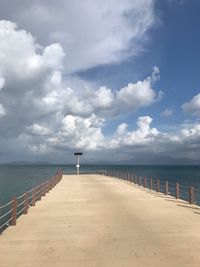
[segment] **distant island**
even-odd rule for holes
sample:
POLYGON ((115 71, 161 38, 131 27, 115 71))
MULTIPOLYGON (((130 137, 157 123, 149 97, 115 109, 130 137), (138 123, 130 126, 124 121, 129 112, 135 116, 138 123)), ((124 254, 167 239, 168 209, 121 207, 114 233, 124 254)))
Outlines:
POLYGON ((48 162, 34 162, 20 161, 15 161, 13 162, 8 162, 0 163, 0 165, 55 165, 55 164, 48 162))
MULTIPOLYGON (((175 157, 159 155, 151 153, 146 153, 146 156, 138 154, 136 157, 124 160, 120 160, 106 161, 102 160, 96 161, 85 161, 81 162, 81 165, 136 165, 140 165, 145 166, 143 165, 156 166, 164 166, 166 165, 171 166, 175 165, 180 166, 184 166, 182 165, 189 166, 200 165, 200 160, 194 160, 186 158, 175 158, 175 157)), ((54 162, 38 161, 34 162, 24 161, 15 161, 11 162, 6 162, 0 163, 0 166, 5 165, 36 165, 67 165, 67 166, 77 164, 74 162, 63 162, 65 163, 59 162, 59 163, 54 162)))

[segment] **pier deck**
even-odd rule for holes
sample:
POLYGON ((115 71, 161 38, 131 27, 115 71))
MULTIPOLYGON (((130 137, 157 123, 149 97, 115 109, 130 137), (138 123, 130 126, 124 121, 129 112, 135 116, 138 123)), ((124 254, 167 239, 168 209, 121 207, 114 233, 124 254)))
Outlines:
POLYGON ((64 175, 60 183, 41 201, 36 203, 36 206, 29 209, 28 215, 24 215, 19 218, 16 226, 9 227, 0 237, 0 267, 68 267, 134 267, 186 267, 200 267, 200 208, 188 204, 183 201, 174 199, 142 188, 132 184, 109 177, 97 175, 64 175))

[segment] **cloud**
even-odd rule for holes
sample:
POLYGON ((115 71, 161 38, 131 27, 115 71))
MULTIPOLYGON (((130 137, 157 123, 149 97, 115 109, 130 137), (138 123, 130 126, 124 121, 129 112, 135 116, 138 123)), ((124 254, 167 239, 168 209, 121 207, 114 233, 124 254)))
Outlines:
POLYGON ((38 0, 29 3, 24 0, 17 4, 9 0, 0 2, 0 16, 5 19, 0 21, 0 138, 7 142, 7 149, 9 148, 11 139, 23 145, 23 155, 49 155, 67 148, 71 149, 78 147, 90 150, 99 150, 107 147, 109 142, 103 133, 107 123, 114 118, 131 114, 142 107, 146 107, 154 103, 159 97, 154 88, 154 84, 159 78, 159 69, 154 67, 152 75, 143 80, 134 82, 118 90, 104 86, 99 86, 79 79, 77 72, 105 64, 119 63, 130 56, 138 56, 143 50, 144 45, 148 38, 148 32, 156 23, 156 17, 154 11, 154 1, 148 0, 133 1, 129 0, 119 1, 116 6, 116 1, 97 0, 73 1, 58 0, 57 2, 51 0, 42 2, 38 0))
MULTIPOLYGON (((88 151, 99 152, 99 156, 104 156, 110 159, 112 155, 132 155, 134 151, 162 151, 166 153, 178 153, 184 150, 186 154, 198 145, 200 137, 199 123, 181 126, 177 132, 164 133, 160 131, 158 126, 152 127, 153 119, 149 116, 139 116, 136 129, 130 127, 127 122, 119 124, 114 134, 108 133, 106 126, 114 119, 126 121, 126 116, 135 116, 134 112, 142 108, 150 106, 162 98, 162 92, 157 92, 155 88, 156 84, 160 78, 160 71, 157 66, 153 67, 152 74, 138 81, 134 81, 118 89, 95 85, 68 74, 103 64, 108 64, 120 61, 131 55, 137 55, 141 52, 148 30, 155 24, 154 1, 119 1, 118 5, 113 1, 103 1, 100 6, 98 1, 87 1, 75 6, 78 2, 58 1, 64 8, 57 10, 58 4, 51 0, 47 3, 35 0, 29 7, 25 4, 27 11, 21 13, 15 3, 11 3, 16 6, 15 14, 18 24, 8 21, 0 21, 0 118, 1 126, 0 131, 1 151, 5 154, 9 151, 14 152, 16 159, 19 152, 25 158, 36 157, 64 157, 66 152, 78 148, 88 151), (23 22, 27 21, 27 17, 31 18, 28 24, 23 28, 23 22), (16 149, 12 148, 16 142, 16 149), (77 15, 80 19, 77 24, 77 15), (32 24, 34 20, 37 24, 32 24)), ((183 110, 193 114, 199 114, 198 95, 189 102, 183 105, 183 110)), ((170 113, 170 110, 165 110, 165 115, 170 113)), ((4 6, 4 1, 1 1, 0 7, 4 6)), ((4 10, 0 8, 0 13, 4 10)))
POLYGON ((200 115, 200 94, 199 94, 195 96, 190 100, 190 101, 183 104, 182 106, 182 110, 187 113, 190 114, 196 115, 200 115))
POLYGON ((3 105, 1 103, 0 105, 0 118, 6 115, 6 111, 3 105))
POLYGON ((52 152, 51 148, 45 143, 45 144, 29 145, 28 144, 28 148, 30 151, 31 152, 34 154, 38 155, 39 153, 39 155, 48 154, 52 152))
POLYGON ((78 1, 80 0, 69 1, 61 0, 55 1, 51 0, 47 1, 42 1, 38 0, 29 2, 21 0, 20 3, 15 4, 10 0, 0 2, 0 16, 18 22, 20 26, 36 35, 40 43, 47 45, 50 43, 60 43, 66 52, 67 56, 65 61, 66 73, 76 72, 104 64, 108 64, 121 61, 132 55, 137 55, 143 51, 143 46, 148 38, 148 31, 157 23, 157 19, 155 13, 153 0, 122 0, 118 1, 110 0, 103 0, 100 2, 96 0, 78 1), (12 9, 7 7, 12 6, 12 9))
POLYGON ((102 147, 104 141, 104 137, 101 130, 101 126, 103 125, 103 120, 95 115, 96 114, 92 114, 89 118, 85 118, 78 116, 68 115, 63 118, 61 122, 60 128, 58 130, 57 138, 56 140, 52 140, 52 138, 51 137, 48 141, 51 143, 53 141, 55 145, 59 147, 79 148, 83 148, 87 150, 97 150, 101 147, 102 147))
POLYGON ((49 135, 51 132, 48 128, 41 125, 35 123, 35 124, 32 125, 27 127, 28 131, 30 131, 31 134, 35 135, 39 135, 43 136, 45 135, 49 135))
MULTIPOLYGON (((138 128, 132 131, 128 131, 128 125, 125 123, 120 124, 117 128, 114 135, 111 139, 107 137, 102 133, 102 128, 105 122, 99 117, 93 114, 89 117, 85 118, 79 116, 69 115, 64 116, 57 130, 57 134, 51 133, 48 132, 48 138, 39 134, 40 139, 33 143, 28 145, 29 150, 33 153, 52 153, 56 151, 56 150, 60 151, 68 149, 82 149, 85 151, 103 151, 109 151, 107 152, 120 148, 124 151, 127 151, 128 148, 141 146, 143 148, 151 145, 155 146, 156 138, 160 138, 162 134, 155 128, 151 128, 152 118, 148 116, 139 117, 137 123, 138 128)), ((41 133, 41 129, 37 125, 36 129, 41 133)))
POLYGON ((123 115, 129 114, 134 112, 142 107, 146 107, 158 101, 159 95, 154 88, 155 83, 160 79, 160 72, 158 67, 154 67, 151 75, 140 81, 137 81, 117 90, 112 90, 105 86, 101 86, 95 89, 89 83, 85 86, 76 86, 71 88, 66 86, 67 82, 63 78, 63 67, 64 53, 60 44, 53 44, 43 47, 36 42, 32 34, 18 28, 16 24, 8 21, 0 21, 0 48, 2 60, 0 64, 1 87, 3 88, 0 92, 1 102, 0 109, 1 125, 0 134, 1 138, 6 137, 10 139, 22 140, 22 135, 26 142, 26 149, 33 155, 49 155, 67 149, 81 148, 89 151, 109 149, 126 146, 142 145, 152 143, 155 137, 159 135, 159 131, 155 128, 150 127, 152 120, 149 116, 138 118, 138 130, 128 131, 128 126, 125 124, 120 125, 116 131, 115 136, 109 138, 102 133, 108 120, 123 115))
POLYGON ((15 23, 8 21, 0 21, 0 84, 1 114, 1 124, 0 135, 16 136, 22 133, 29 124, 33 124, 37 119, 48 115, 53 111, 41 105, 41 99, 48 94, 49 87, 46 85, 51 83, 55 90, 56 82, 56 75, 62 68, 62 62, 64 55, 62 48, 59 44, 52 44, 46 47, 42 47, 35 42, 35 38, 29 33, 24 30, 18 29, 15 23), (5 120, 5 114, 7 115, 5 120))
POLYGON ((64 56, 64 53, 60 44, 56 43, 50 45, 44 48, 40 46, 35 42, 35 38, 29 33, 24 30, 18 29, 16 24, 12 22, 8 21, 0 21, 0 57, 1 61, 0 68, 0 74, 3 78, 3 84, 6 80, 9 84, 9 81, 14 79, 27 80, 33 79, 39 75, 45 75, 45 72, 48 71, 62 68, 62 60, 64 56))
POLYGON ((1 77, 0 78, 0 92, 2 90, 5 84, 5 79, 1 77))
POLYGON ((105 86, 103 86, 94 92, 94 98, 92 98, 93 104, 93 106, 98 108, 103 109, 111 108, 113 106, 114 102, 114 95, 111 90, 105 86))
POLYGON ((169 108, 167 108, 160 114, 165 117, 169 117, 173 115, 173 110, 169 108))
POLYGON ((156 92, 153 88, 153 86, 156 81, 152 78, 154 74, 153 70, 152 76, 148 77, 142 81, 138 81, 118 90, 113 91, 105 86, 102 86, 96 89, 96 90, 90 87, 82 88, 78 90, 75 88, 66 88, 60 72, 54 72, 46 84, 46 92, 48 93, 38 100, 38 110, 42 107, 47 110, 56 112, 60 111, 66 113, 72 114, 73 115, 88 116, 93 113, 104 118, 109 118, 115 117, 119 115, 134 112, 140 108, 145 107, 151 105, 160 99, 160 94, 156 92))
MULTIPOLYGON (((114 91, 104 86, 94 89, 90 86, 80 88, 71 88, 67 87, 62 74, 64 52, 59 44, 52 44, 46 47, 42 47, 37 43, 32 35, 24 30, 18 29, 15 23, 7 21, 0 21, 0 48, 2 60, 0 64, 1 87, 5 86, 1 92, 1 124, 0 135, 10 137, 16 137, 26 133, 27 135, 42 136, 50 135, 49 138, 53 138, 52 133, 61 144, 66 143, 72 146, 88 147, 88 149, 95 149, 99 147, 104 139, 102 132, 103 122, 110 118, 131 113, 142 107, 148 106, 154 103, 159 97, 153 87, 155 83, 160 77, 159 67, 154 67, 151 75, 145 79, 131 84, 118 90, 114 91), (13 49, 13 42, 15 45, 13 49)), ((36 151, 37 145, 34 143, 32 151, 36 151)), ((36 141, 40 147, 40 141, 37 137, 36 141)), ((44 151, 44 148, 37 151, 44 151)))
POLYGON ((197 138, 199 138, 200 136, 200 124, 198 123, 194 123, 196 124, 188 124, 184 125, 184 127, 181 131, 182 136, 185 141, 185 139, 189 139, 191 140, 197 138))
POLYGON ((152 142, 156 140, 154 139, 160 135, 159 131, 155 128, 151 128, 150 126, 152 122, 152 118, 148 116, 142 116, 144 117, 139 117, 137 123, 138 129, 132 131, 128 131, 128 125, 125 123, 120 124, 117 129, 115 133, 115 136, 111 143, 113 146, 126 145, 132 146, 137 145, 145 145, 152 142))
POLYGON ((134 111, 141 107, 143 107, 148 106, 157 101, 160 96, 157 97, 155 91, 152 87, 155 82, 160 79, 160 72, 158 67, 154 67, 153 69, 152 76, 148 77, 142 81, 139 81, 133 84, 133 83, 127 84, 129 85, 125 87, 120 89, 117 93, 117 100, 120 106, 120 108, 124 109, 128 109, 132 111, 134 111))

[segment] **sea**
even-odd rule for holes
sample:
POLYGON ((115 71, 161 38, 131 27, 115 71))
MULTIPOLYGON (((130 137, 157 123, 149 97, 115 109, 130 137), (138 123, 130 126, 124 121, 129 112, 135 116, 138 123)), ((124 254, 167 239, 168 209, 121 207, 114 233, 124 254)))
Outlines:
MULTIPOLYGON (((65 174, 76 173, 76 165, 0 165, 0 205, 5 203, 12 199, 13 196, 18 196, 47 180, 54 176, 57 170, 62 170, 65 174)), ((197 190, 200 190, 200 166, 163 166, 121 165, 82 165, 80 168, 80 173, 93 173, 99 170, 106 170, 109 172, 117 172, 133 174, 138 176, 156 179, 158 179, 161 181, 167 181, 172 184, 179 183, 185 188, 191 185, 197 190)))

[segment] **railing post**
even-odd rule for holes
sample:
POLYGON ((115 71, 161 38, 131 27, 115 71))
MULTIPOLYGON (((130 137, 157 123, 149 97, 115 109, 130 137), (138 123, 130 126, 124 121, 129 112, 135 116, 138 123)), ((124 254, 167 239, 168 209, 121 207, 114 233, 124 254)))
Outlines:
POLYGON ((189 204, 193 204, 194 200, 194 190, 192 186, 190 186, 189 189, 189 204))
POLYGON ((165 195, 168 195, 168 181, 165 181, 165 195))
POLYGON ((144 182, 143 185, 145 189, 146 187, 146 177, 144 177, 144 182))
POLYGON ((46 183, 45 195, 46 194, 49 192, 49 179, 46 183))
POLYGON ((55 186, 55 175, 52 180, 52 188, 56 187, 55 186))
POLYGON ((52 186, 52 190, 55 185, 55 177, 53 177, 52 180, 52 185, 51 188, 52 186))
POLYGON ((47 187, 47 183, 46 181, 43 185, 43 189, 42 196, 45 196, 46 194, 47 187))
POLYGON ((11 206, 12 210, 11 214, 12 218, 11 217, 10 225, 12 226, 16 225, 17 213, 17 199, 15 196, 12 200, 11 206))
POLYGON ((52 179, 50 179, 49 182, 49 192, 52 188, 52 179))
POLYGON ((153 180, 154 179, 150 178, 150 184, 149 189, 152 190, 153 186, 153 180))
POLYGON ((138 176, 134 175, 134 184, 138 183, 137 182, 137 177, 138 176))
POLYGON ((45 196, 49 191, 49 181, 47 179, 46 183, 45 188, 46 186, 45 191, 45 196))
POLYGON ((135 183, 138 184, 139 184, 138 176, 135 176, 135 183))
POLYGON ((32 192, 32 206, 35 206, 36 198, 36 189, 34 188, 32 192))
POLYGON ((157 180, 157 186, 156 191, 159 192, 160 192, 160 182, 161 181, 157 180))
POLYGON ((176 183, 176 199, 179 199, 180 197, 180 188, 179 183, 176 183))
POLYGON ((24 209, 23 214, 27 214, 28 212, 29 204, 28 199, 29 195, 28 192, 25 192, 24 199, 24 209))
POLYGON ((48 193, 51 189, 51 180, 49 180, 48 183, 48 193))
POLYGON ((38 200, 41 200, 42 196, 42 185, 40 185, 38 190, 39 192, 38 193, 39 195, 38 200))
POLYGON ((44 195, 44 185, 46 184, 42 183, 41 188, 41 199, 44 195))

